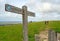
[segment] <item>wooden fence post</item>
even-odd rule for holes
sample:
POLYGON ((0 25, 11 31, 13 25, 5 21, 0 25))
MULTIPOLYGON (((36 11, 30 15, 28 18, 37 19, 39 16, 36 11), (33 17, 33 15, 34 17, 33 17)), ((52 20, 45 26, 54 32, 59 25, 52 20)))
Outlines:
POLYGON ((40 41, 40 36, 37 34, 35 34, 35 41, 40 41))

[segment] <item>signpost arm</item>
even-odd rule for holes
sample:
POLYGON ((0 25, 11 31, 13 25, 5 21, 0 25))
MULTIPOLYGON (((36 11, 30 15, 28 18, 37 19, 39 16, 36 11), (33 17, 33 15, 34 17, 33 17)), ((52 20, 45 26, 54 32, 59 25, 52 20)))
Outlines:
POLYGON ((22 7, 22 11, 23 23, 23 33, 24 41, 28 41, 28 27, 27 29, 28 25, 28 21, 27 12, 27 7, 25 6, 22 7))
POLYGON ((27 29, 28 25, 28 16, 35 16, 35 14, 33 12, 27 11, 27 6, 23 6, 21 10, 20 8, 7 4, 5 4, 5 11, 11 12, 14 13, 22 14, 23 22, 23 33, 24 41, 28 41, 28 27, 27 29))

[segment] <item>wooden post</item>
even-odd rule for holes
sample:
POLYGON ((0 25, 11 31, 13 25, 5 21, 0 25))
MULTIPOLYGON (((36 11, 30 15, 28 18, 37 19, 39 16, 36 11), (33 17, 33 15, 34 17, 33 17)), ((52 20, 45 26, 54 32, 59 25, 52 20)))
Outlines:
POLYGON ((35 34, 35 41, 40 41, 40 36, 37 34, 35 34))
POLYGON ((28 23, 27 19, 28 21, 27 17, 28 19, 27 14, 27 8, 28 7, 24 6, 22 8, 22 12, 23 16, 22 14, 23 20, 23 33, 24 41, 28 41, 28 23))
POLYGON ((49 30, 48 33, 48 41, 54 41, 54 32, 51 30, 49 30))
POLYGON ((51 41, 51 30, 49 30, 48 33, 48 41, 51 41))
POLYGON ((58 41, 57 38, 57 32, 54 31, 54 41, 58 41))
POLYGON ((57 41, 57 39, 56 32, 52 30, 49 30, 48 33, 48 41, 57 41))

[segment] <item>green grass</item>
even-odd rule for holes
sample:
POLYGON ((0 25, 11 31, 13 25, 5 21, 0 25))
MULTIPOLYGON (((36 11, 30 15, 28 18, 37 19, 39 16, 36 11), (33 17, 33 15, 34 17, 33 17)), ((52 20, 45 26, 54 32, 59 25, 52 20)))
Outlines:
POLYGON ((20 24, 16 25, 6 26, 0 26, 0 41, 22 41, 23 36, 22 35, 22 25, 21 24, 19 25, 20 24))
MULTIPOLYGON (((0 26, 0 41, 23 41, 23 29, 22 24, 14 24, 16 25, 12 25, 0 26)), ((33 23, 28 23, 28 33, 29 41, 35 41, 34 36, 35 34, 39 34, 38 33, 46 28, 44 22, 31 22, 33 23)), ((49 27, 54 30, 58 32, 60 32, 60 21, 53 21, 49 23, 49 27)))
POLYGON ((55 31, 60 33, 60 21, 52 21, 54 22, 50 22, 49 27, 50 25, 51 29, 55 30, 55 31))

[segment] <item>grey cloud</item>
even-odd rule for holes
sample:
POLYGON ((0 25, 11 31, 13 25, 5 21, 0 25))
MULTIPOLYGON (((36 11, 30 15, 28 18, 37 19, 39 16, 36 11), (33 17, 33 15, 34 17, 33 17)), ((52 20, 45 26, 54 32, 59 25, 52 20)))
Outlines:
POLYGON ((41 2, 47 2, 55 4, 60 4, 60 0, 41 0, 41 2))

